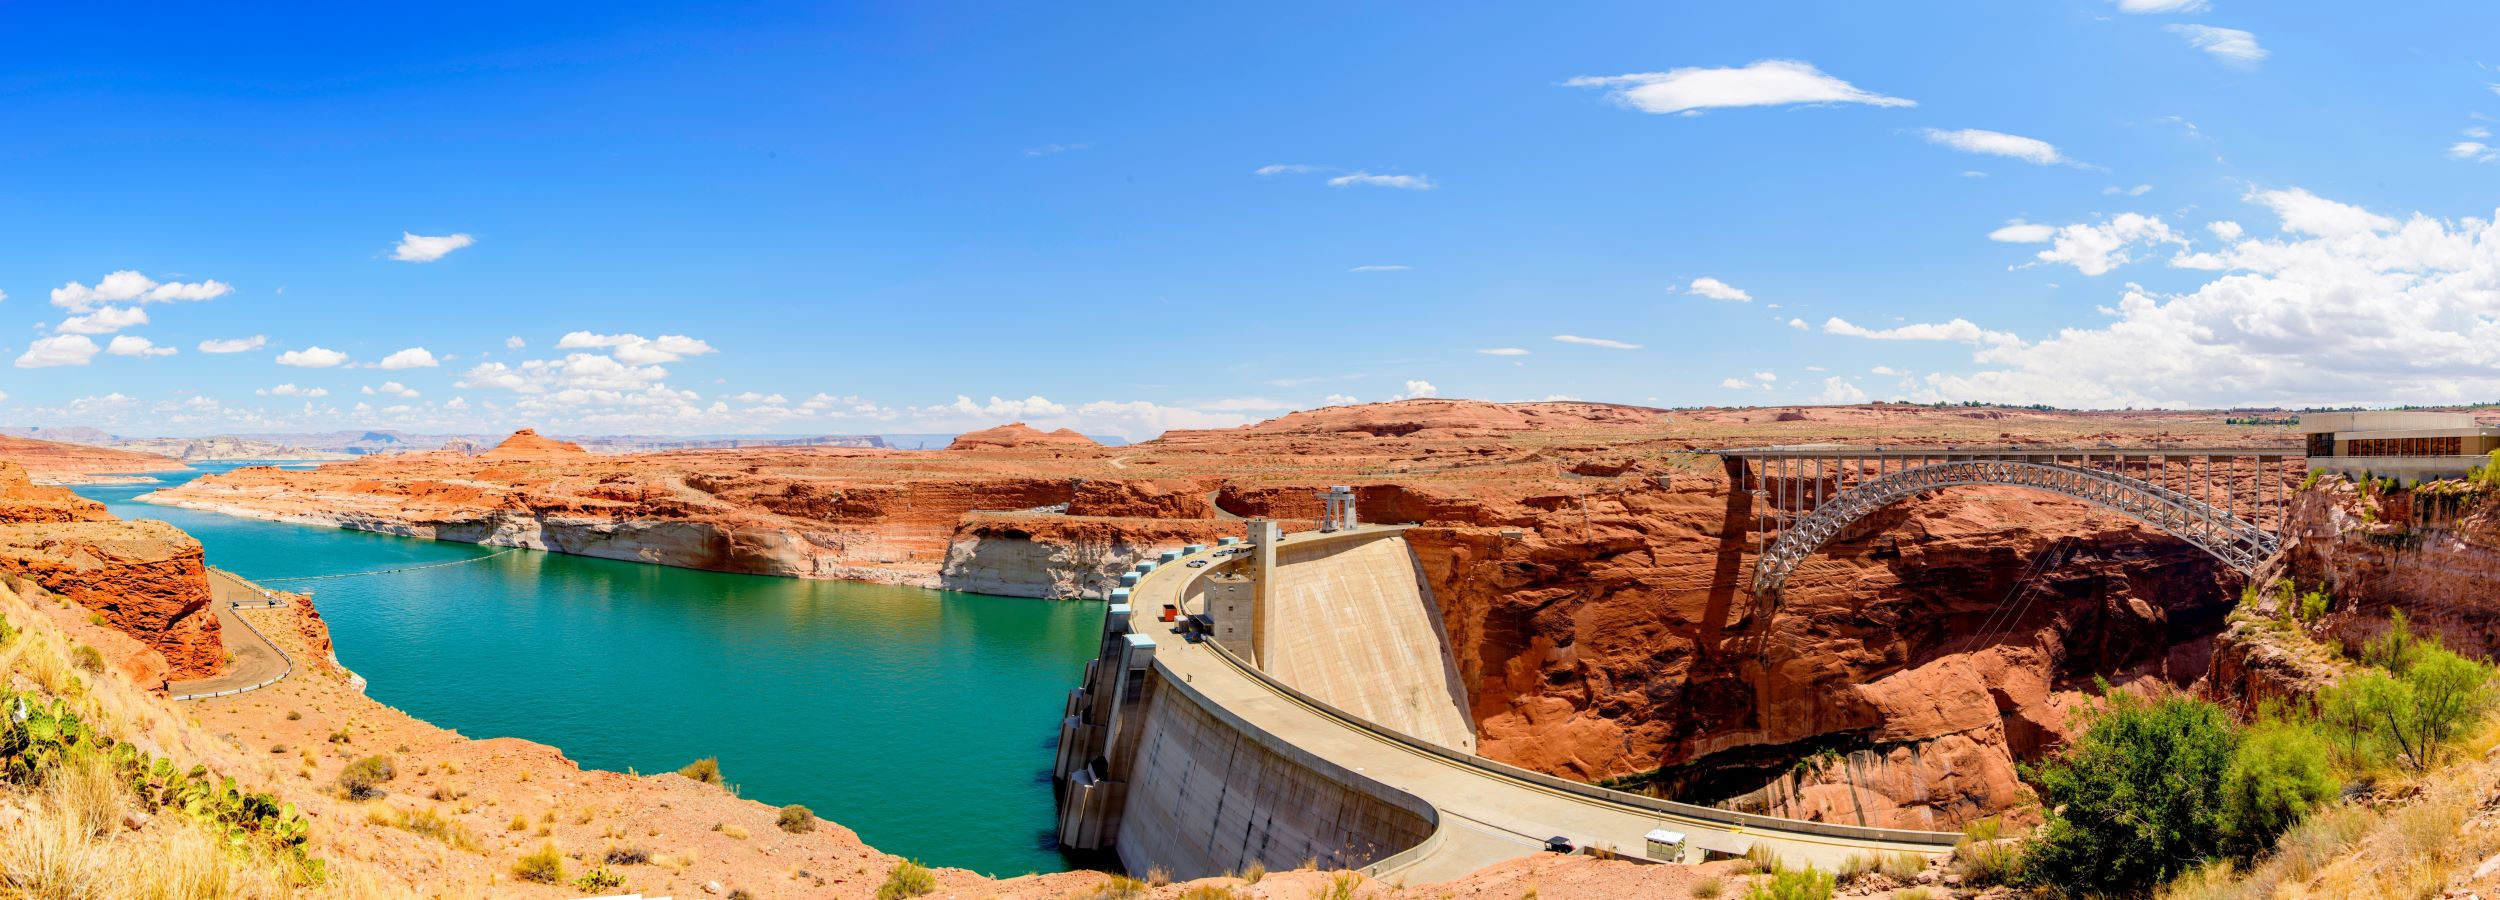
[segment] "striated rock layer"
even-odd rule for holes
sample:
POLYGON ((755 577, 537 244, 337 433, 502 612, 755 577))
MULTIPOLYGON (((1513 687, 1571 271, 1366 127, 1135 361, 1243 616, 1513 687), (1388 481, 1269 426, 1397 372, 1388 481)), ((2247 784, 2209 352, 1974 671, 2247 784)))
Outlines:
POLYGON ((124 522, 113 518, 103 506, 62 488, 34 485, 17 462, 0 461, 0 568, 76 604, 136 643, 116 656, 127 671, 166 674, 178 679, 210 676, 224 669, 224 653, 215 616, 208 608, 210 592, 200 543, 169 524, 154 521, 124 522), (140 659, 139 645, 162 660, 140 659))
POLYGON ((1011 432, 932 452, 789 447, 598 456, 543 452, 509 460, 433 453, 332 464, 313 471, 243 469, 151 495, 151 502, 380 531, 743 572, 896 582, 1030 596, 1095 596, 1140 554, 1240 531, 1242 517, 1314 518, 1326 485, 1354 484, 1365 520, 1422 523, 1410 536, 1447 622, 1487 756, 1584 779, 1632 777, 1665 793, 1844 821, 1940 828, 2020 801, 2012 765, 2061 739, 2070 697, 2096 675, 2185 683, 2200 674, 2236 582, 2189 546, 2080 504, 2014 490, 1961 489, 1888 508, 1797 571, 1778 615, 1766 619, 1745 600, 1751 512, 1710 448, 1829 441, 1906 446, 2289 444, 2284 429, 2224 426, 2216 413, 2071 413, 1880 404, 1834 408, 1672 411, 1589 403, 1498 404, 1429 400, 1305 411, 1244 428, 1179 432, 1118 449, 1011 432), (1842 762, 1792 773, 1790 764, 1809 753, 1842 762))

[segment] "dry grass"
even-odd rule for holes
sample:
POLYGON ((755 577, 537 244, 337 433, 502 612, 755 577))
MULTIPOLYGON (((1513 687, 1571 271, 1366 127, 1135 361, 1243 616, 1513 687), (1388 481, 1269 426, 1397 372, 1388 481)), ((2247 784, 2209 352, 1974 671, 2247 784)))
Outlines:
POLYGON ((367 822, 403 830, 438 841, 457 849, 469 852, 477 852, 481 845, 474 833, 464 826, 444 816, 437 809, 402 809, 385 805, 368 811, 367 822))

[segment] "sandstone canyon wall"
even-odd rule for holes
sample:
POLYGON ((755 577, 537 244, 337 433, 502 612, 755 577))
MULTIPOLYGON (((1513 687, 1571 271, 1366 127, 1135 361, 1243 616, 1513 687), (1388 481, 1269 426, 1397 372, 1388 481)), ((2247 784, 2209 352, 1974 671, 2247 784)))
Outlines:
POLYGON ((2019 801, 2013 765, 2060 739, 2073 694, 2096 676, 2185 684, 2197 677, 2238 583, 2188 546, 2080 504, 2011 490, 1963 489, 1899 505, 1845 535, 1791 579, 1786 606, 1768 621, 1745 601, 1750 512, 1710 448, 1836 440, 1904 446, 2026 442, 2059 446, 2253 442, 2208 414, 2072 414, 1901 406, 1677 412, 1587 403, 1494 404, 1432 400, 1306 411, 1245 428, 1185 432, 1118 449, 1026 428, 1001 428, 940 452, 778 447, 597 457, 525 440, 509 459, 429 453, 331 464, 313 472, 242 469, 153 495, 154 502, 375 530, 735 571, 885 581, 1027 596, 1098 596, 1138 556, 1241 531, 1243 517, 1310 520, 1326 485, 1355 484, 1364 520, 1421 523, 1409 538, 1439 604, 1486 755, 1573 778, 1632 778, 1665 793, 1820 818, 1919 828, 1946 827, 2019 801), (1789 764, 1811 754, 1842 763, 1792 775, 1789 764))
POLYGON ((223 670, 225 661, 216 618, 209 608, 210 594, 202 548, 196 540, 161 521, 116 521, 102 506, 61 488, 35 485, 17 462, 0 461, 0 567, 59 598, 70 602, 163 659, 126 661, 130 671, 162 672, 176 679, 203 678, 223 670))

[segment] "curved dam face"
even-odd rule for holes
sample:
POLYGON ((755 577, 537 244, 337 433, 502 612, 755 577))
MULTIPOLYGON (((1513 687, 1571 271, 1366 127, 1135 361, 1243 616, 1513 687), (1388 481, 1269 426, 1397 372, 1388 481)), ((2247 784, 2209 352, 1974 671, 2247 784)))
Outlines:
POLYGON ((1063 847, 1112 854, 1132 874, 1159 868, 1182 879, 1239 871, 1254 862, 1275 869, 1313 861, 1413 884, 1453 879, 1495 862, 1543 852, 1549 836, 1639 859, 1691 861, 1766 847, 1791 860, 1832 867, 1864 852, 1942 854, 1960 835, 1782 819, 1644 797, 1573 782, 1479 757, 1439 616, 1399 525, 1281 536, 1270 522, 1251 522, 1250 540, 1173 552, 1127 576, 1108 609, 1098 655, 1068 698, 1055 770, 1063 847))
POLYGON ((1253 863, 1284 869, 1315 859, 1332 868, 1362 868, 1427 841, 1438 819, 1431 806, 1250 723, 1193 683, 1153 664, 1154 656, 1212 637, 1240 658, 1310 697, 1459 752, 1473 752, 1475 738, 1440 620, 1404 540, 1396 530, 1367 530, 1286 545, 1270 528, 1268 539, 1201 562, 1181 592, 1131 597, 1132 588, 1113 595, 1100 657, 1088 666, 1086 686, 1072 692, 1057 771, 1062 783, 1062 842, 1075 849, 1114 849, 1124 869, 1138 873, 1159 867, 1184 878, 1238 871, 1253 863))

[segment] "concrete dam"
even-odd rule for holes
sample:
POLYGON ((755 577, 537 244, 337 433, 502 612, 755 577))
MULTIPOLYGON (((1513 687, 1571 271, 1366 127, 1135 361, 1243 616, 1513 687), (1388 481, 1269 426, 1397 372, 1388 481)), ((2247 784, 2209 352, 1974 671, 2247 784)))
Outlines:
POLYGON ((1960 835, 1778 819, 1606 790, 1478 757, 1468 705, 1437 606, 1404 535, 1409 526, 1363 526, 1282 535, 1273 522, 1251 521, 1243 539, 1169 552, 1124 576, 1107 609, 1099 652, 1068 696, 1054 772, 1063 847, 1114 854, 1131 874, 1159 868, 1181 879, 1237 872, 1254 863, 1276 870, 1313 862, 1412 885, 1451 879, 1499 861, 1547 851, 1549 837, 1642 860, 1698 862, 1767 847, 1789 860, 1832 868, 1861 852, 1947 853, 1960 835))

